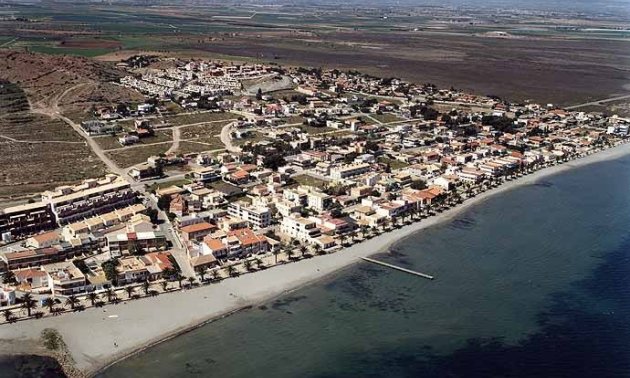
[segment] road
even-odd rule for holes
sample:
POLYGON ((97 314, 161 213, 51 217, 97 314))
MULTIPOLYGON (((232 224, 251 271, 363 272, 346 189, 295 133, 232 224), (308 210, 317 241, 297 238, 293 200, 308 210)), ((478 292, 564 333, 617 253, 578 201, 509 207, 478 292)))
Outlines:
POLYGON ((233 123, 231 123, 224 126, 221 131, 220 138, 221 142, 225 145, 227 151, 236 153, 241 151, 241 148, 232 144, 231 133, 233 127, 233 123))
POLYGON ((107 167, 109 171, 120 176, 130 183, 131 187, 142 194, 146 199, 150 207, 157 209, 160 222, 159 228, 165 235, 172 245, 171 252, 181 269, 183 275, 187 277, 195 277, 194 272, 187 256, 187 252, 177 234, 165 211, 158 208, 157 204, 157 200, 145 187, 145 182, 136 182, 129 176, 127 170, 119 167, 107 156, 105 151, 99 146, 94 139, 88 136, 78 124, 62 114, 58 106, 60 100, 71 91, 89 83, 84 83, 73 86, 67 89, 57 97, 52 98, 49 106, 40 106, 36 108, 32 108, 32 112, 46 115, 54 119, 60 119, 70 126, 83 138, 94 153, 107 167))
POLYGON ((624 95, 622 96, 621 96, 605 99, 590 102, 571 106, 567 107, 564 108, 567 110, 572 110, 588 106, 596 106, 605 104, 605 103, 617 101, 619 100, 630 99, 630 95, 624 95))

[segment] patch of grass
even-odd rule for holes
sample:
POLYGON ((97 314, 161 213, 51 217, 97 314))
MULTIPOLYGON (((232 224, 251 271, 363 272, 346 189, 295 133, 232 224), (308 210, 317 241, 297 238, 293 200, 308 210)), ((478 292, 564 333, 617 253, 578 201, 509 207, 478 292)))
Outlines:
POLYGON ((154 192, 158 189, 162 188, 166 188, 172 186, 181 186, 192 183, 191 182, 191 180, 185 179, 180 179, 176 180, 173 180, 160 183, 155 183, 149 186, 149 191, 154 192))
POLYGON ((236 114, 228 112, 203 112, 201 113, 183 113, 166 117, 164 117, 164 121, 172 125, 173 126, 177 126, 191 124, 206 122, 211 122, 227 120, 233 119, 237 119, 239 116, 236 114))
POLYGON ((145 162, 149 157, 157 155, 163 154, 173 145, 169 142, 160 144, 144 146, 133 147, 107 152, 107 155, 119 166, 125 168, 145 162))
POLYGON ((181 141, 179 148, 178 153, 183 154, 196 153, 221 149, 225 146, 221 143, 213 144, 203 144, 192 141, 181 141))
POLYGON ((310 126, 302 125, 298 127, 308 134, 315 135, 321 134, 333 131, 335 131, 338 129, 327 127, 316 127, 310 126))
POLYGON ((303 175, 300 175, 293 177, 293 180, 297 182, 300 185, 308 186, 318 188, 322 188, 327 182, 327 181, 305 174, 303 175))
POLYGON ((373 114, 372 117, 383 123, 395 122, 399 121, 403 121, 404 119, 399 117, 394 114, 390 113, 384 113, 382 114, 373 114))
POLYGON ((410 165, 409 164, 401 161, 384 157, 380 157, 378 160, 380 163, 389 164, 390 168, 393 170, 401 169, 406 167, 410 165))

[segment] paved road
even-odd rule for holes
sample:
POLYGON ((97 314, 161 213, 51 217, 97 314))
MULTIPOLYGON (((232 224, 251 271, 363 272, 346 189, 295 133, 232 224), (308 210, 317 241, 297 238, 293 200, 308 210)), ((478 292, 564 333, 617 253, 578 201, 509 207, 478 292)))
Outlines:
POLYGON ((602 105, 609 102, 612 102, 620 100, 629 99, 630 95, 625 95, 621 96, 605 99, 590 102, 571 106, 567 107, 564 108, 567 110, 571 110, 581 108, 581 107, 592 106, 602 105))

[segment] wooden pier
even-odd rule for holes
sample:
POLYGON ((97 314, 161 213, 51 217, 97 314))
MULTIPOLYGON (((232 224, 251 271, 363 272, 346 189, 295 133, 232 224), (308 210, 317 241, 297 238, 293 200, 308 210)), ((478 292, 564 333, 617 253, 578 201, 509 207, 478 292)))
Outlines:
POLYGON ((434 276, 419 272, 404 268, 387 263, 376 260, 366 257, 361 257, 362 260, 379 265, 387 267, 404 272, 410 274, 418 276, 426 279, 433 280, 434 276))

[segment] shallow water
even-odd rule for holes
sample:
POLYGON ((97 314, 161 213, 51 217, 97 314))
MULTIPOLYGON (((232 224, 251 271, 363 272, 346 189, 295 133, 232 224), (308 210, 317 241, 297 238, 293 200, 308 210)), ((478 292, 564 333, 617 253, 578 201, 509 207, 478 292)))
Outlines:
POLYGON ((451 221, 406 238, 377 258, 437 276, 431 281, 366 263, 353 266, 318 284, 304 288, 268 304, 222 319, 145 351, 106 370, 101 377, 171 377, 175 376, 292 377, 386 376, 391 377, 442 376, 466 377, 477 376, 559 377, 568 376, 630 376, 630 157, 581 167, 496 196, 464 212, 451 221))

